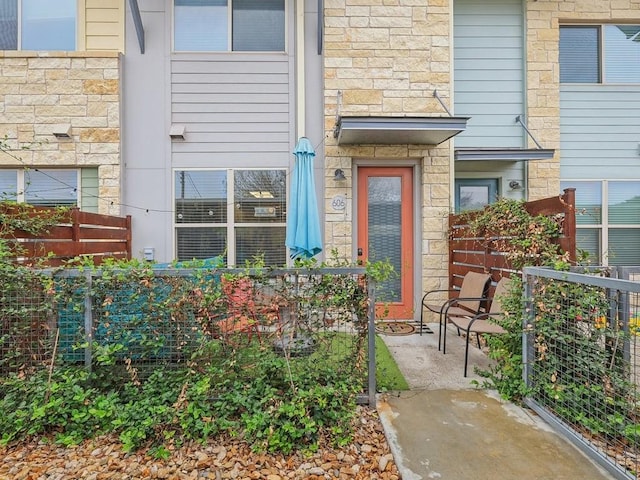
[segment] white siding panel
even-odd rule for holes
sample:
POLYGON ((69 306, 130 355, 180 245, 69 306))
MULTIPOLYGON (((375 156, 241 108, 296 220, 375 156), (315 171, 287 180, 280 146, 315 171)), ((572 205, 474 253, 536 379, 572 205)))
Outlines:
POLYGON ((172 159, 197 164, 202 156, 206 156, 210 162, 231 161, 230 154, 236 153, 242 156, 244 165, 255 166, 263 164, 263 152, 279 155, 281 167, 290 163, 292 138, 292 78, 289 57, 283 55, 225 54, 181 55, 176 53, 171 60, 171 116, 172 122, 185 125, 186 132, 185 141, 172 142, 172 159))
POLYGON ((454 0, 454 110, 456 115, 470 116, 466 131, 455 137, 455 147, 473 147, 518 148, 524 145, 524 135, 522 127, 515 122, 516 115, 524 114, 524 33, 522 4, 521 0, 497 0, 478 2, 474 0, 454 0))
POLYGON ((561 118, 560 123, 561 145, 561 178, 582 179, 609 179, 640 178, 640 85, 572 85, 566 84, 561 86, 560 95, 561 118))

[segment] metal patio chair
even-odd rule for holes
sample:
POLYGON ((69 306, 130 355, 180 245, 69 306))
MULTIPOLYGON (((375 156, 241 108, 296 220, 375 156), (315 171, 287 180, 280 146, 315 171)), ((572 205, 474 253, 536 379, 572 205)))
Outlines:
POLYGON ((467 372, 470 338, 471 334, 476 334, 478 348, 481 348, 480 339, 480 334, 489 334, 494 335, 508 333, 505 329, 496 323, 495 320, 503 315, 502 303, 502 298, 509 292, 510 286, 510 279, 504 276, 498 283, 491 301, 491 305, 488 312, 483 312, 473 316, 450 317, 450 322, 457 327, 459 336, 462 330, 466 333, 465 346, 464 371, 464 377, 467 377, 467 372))
POLYGON ((485 273, 471 272, 465 273, 460 289, 438 290, 431 290, 426 292, 422 298, 420 322, 420 334, 422 334, 425 308, 430 311, 439 315, 438 350, 442 348, 443 354, 446 353, 446 325, 450 318, 460 316, 473 316, 479 313, 482 306, 487 299, 486 293, 490 279, 490 275, 485 273), (458 295, 449 299, 442 303, 434 303, 430 300, 429 296, 440 292, 449 292, 451 295, 458 291, 458 295))

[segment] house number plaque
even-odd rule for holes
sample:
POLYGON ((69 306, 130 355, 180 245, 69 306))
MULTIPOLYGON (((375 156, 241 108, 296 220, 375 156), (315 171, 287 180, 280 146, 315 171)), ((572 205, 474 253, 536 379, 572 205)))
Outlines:
POLYGON ((331 205, 334 210, 344 210, 346 207, 346 201, 345 196, 341 195, 337 195, 333 197, 331 201, 331 205))

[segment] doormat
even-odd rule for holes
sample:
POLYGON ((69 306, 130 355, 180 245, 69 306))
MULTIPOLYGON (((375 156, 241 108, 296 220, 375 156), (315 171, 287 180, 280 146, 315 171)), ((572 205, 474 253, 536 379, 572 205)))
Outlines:
POLYGON ((413 334, 416 330, 414 326, 409 324, 405 322, 400 322, 384 321, 376 324, 376 332, 381 334, 388 335, 408 335, 413 334))

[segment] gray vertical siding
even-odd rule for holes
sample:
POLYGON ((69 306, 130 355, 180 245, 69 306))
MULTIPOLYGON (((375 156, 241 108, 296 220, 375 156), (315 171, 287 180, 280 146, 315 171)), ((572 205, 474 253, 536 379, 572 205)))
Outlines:
MULTIPOLYGON (((140 257, 144 247, 154 247, 157 261, 165 262, 174 259, 172 187, 174 168, 232 168, 255 167, 292 169, 293 163, 292 150, 296 140, 294 28, 294 1, 287 0, 287 53, 171 53, 172 0, 138 0, 146 36, 146 54, 140 53, 130 11, 126 15, 126 40, 123 82, 123 214, 131 214, 133 218, 133 255, 140 257), (185 124, 185 140, 171 141, 168 134, 171 124, 185 124)), ((311 54, 316 51, 316 29, 308 28, 305 33, 307 52, 307 98, 315 101, 307 111, 309 118, 322 118, 323 105, 315 99, 322 99, 321 56, 311 54)), ((306 134, 322 151, 323 121, 308 122, 306 134)), ((307 26, 315 26, 317 15, 314 2, 307 0, 307 26)), ((317 158, 319 167, 323 159, 317 158)))
POLYGON ((640 178, 640 98, 640 85, 581 85, 563 84, 560 89, 561 179, 619 179, 640 178))
POLYGON ((516 115, 524 114, 524 34, 522 0, 493 0, 479 2, 475 0, 454 0, 454 101, 456 116, 471 116, 466 131, 455 137, 455 147, 484 147, 517 148, 523 147, 524 137, 522 127, 515 122, 516 115))

